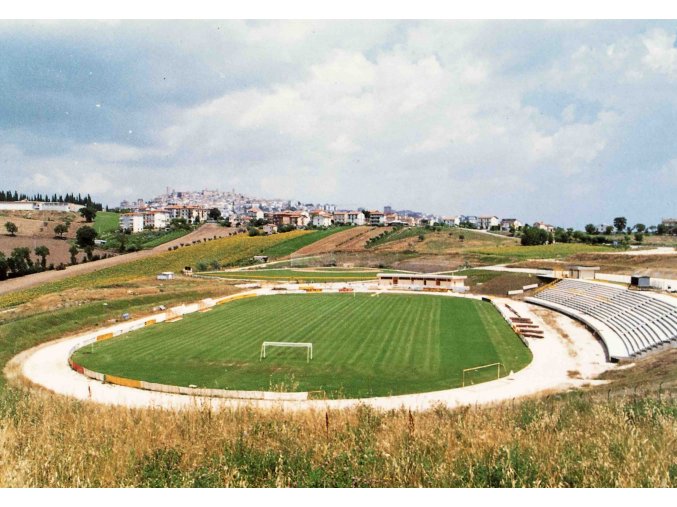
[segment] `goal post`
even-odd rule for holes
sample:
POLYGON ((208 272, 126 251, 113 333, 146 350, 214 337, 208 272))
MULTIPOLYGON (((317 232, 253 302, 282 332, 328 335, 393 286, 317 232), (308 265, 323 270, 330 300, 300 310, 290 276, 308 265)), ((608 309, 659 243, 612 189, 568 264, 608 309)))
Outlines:
POLYGON ((260 361, 266 358, 267 347, 279 347, 302 348, 306 348, 306 357, 308 363, 313 357, 313 344, 305 342, 280 342, 264 341, 261 346, 260 355, 260 361))
POLYGON ((462 386, 465 387, 466 383, 466 374, 477 371, 496 367, 496 379, 500 379, 500 370, 502 366, 505 372, 505 368, 502 363, 498 362, 497 363, 493 363, 470 368, 466 368, 462 370, 462 386))

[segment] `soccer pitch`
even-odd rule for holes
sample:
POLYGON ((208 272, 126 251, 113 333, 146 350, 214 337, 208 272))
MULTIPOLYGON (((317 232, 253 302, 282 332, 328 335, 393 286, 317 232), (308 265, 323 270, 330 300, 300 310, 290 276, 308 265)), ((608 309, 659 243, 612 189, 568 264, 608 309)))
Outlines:
MULTIPOLYGON (((425 295, 373 294, 291 294, 259 297, 235 301, 216 307, 211 312, 188 315, 178 322, 157 324, 77 351, 73 360, 95 371, 145 381, 183 386, 247 390, 324 391, 328 397, 365 397, 424 392, 461 386, 462 369, 497 362, 503 363, 506 372, 519 370, 530 362, 531 354, 491 304, 471 299, 425 295), (305 351, 288 348, 271 348, 263 361, 258 358, 263 341, 313 343, 313 358, 308 364, 305 351)), ((475 373, 470 381, 475 383, 496 378, 496 367, 475 373)))

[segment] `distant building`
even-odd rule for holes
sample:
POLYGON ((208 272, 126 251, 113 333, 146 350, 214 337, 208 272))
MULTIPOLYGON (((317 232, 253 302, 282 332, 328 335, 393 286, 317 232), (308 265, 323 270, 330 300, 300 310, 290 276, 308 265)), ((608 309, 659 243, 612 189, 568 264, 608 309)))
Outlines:
POLYGON ((460 217, 458 216, 445 216, 441 217, 441 223, 448 226, 456 226, 460 225, 460 217))
POLYGON ((26 201, 4 201, 0 202, 0 210, 11 211, 42 211, 65 212, 76 212, 84 206, 71 203, 50 202, 30 201, 24 200, 26 201))
POLYGON ((344 225, 348 224, 353 225, 365 225, 365 214, 361 211, 335 211, 333 214, 333 220, 335 224, 340 225, 344 225))
POLYGON ((555 231, 555 227, 553 225, 547 224, 543 222, 535 222, 532 226, 543 230, 544 230, 548 232, 553 232, 555 231))
POLYGON ((197 222, 204 222, 207 217, 207 211, 204 207, 189 205, 169 205, 164 208, 164 210, 168 215, 170 220, 183 218, 184 219, 191 223, 197 222))
POLYGON ((497 227, 501 224, 497 216, 479 216, 477 225, 479 229, 489 230, 493 227, 497 227))
POLYGON ((131 233, 142 232, 144 229, 144 218, 143 214, 139 212, 133 213, 125 213, 120 215, 119 220, 119 226, 121 230, 126 231, 133 232, 131 233))
POLYGON ((332 214, 326 212, 321 210, 315 210, 310 212, 310 217, 312 225, 316 227, 328 227, 332 225, 333 221, 332 214))
POLYGON ((477 216, 469 215, 462 215, 458 218, 460 218, 460 223, 463 224, 468 224, 471 226, 478 228, 479 226, 479 219, 477 216))
POLYGON ((385 214, 382 212, 377 210, 369 211, 369 215, 368 224, 372 226, 379 226, 385 224, 385 214))
POLYGON ((516 230, 522 227, 523 223, 516 219, 512 218, 505 218, 501 220, 500 229, 503 231, 510 231, 511 229, 516 230))
POLYGON ((144 228, 157 230, 164 229, 169 226, 169 218, 166 212, 162 211, 143 211, 144 228))
POLYGON ((291 225, 297 227, 304 227, 308 225, 310 221, 310 218, 308 213, 304 211, 298 211, 285 210, 285 211, 272 213, 273 225, 280 227, 286 225, 291 225))
POLYGON ((250 209, 249 209, 246 214, 252 220, 259 220, 264 219, 264 212, 260 209, 255 207, 250 209))

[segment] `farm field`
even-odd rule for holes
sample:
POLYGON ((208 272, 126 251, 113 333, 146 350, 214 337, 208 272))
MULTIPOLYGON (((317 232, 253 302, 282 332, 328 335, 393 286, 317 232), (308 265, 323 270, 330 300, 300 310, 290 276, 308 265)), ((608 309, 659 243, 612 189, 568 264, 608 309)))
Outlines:
MULTIPOLYGON (((129 282, 151 276, 163 271, 180 272, 184 266, 194 266, 201 261, 208 264, 215 261, 223 265, 235 265, 263 252, 279 243, 283 243, 309 233, 305 231, 292 231, 292 232, 267 236, 250 237, 245 235, 239 235, 182 247, 177 250, 154 254, 150 252, 141 252, 127 255, 137 255, 137 259, 125 263, 99 269, 95 271, 58 280, 35 287, 0 295, 0 308, 5 308, 21 304, 39 296, 76 288, 106 287, 129 282)), ((108 259, 99 262, 105 263, 108 259)))
POLYGON ((288 240, 281 242, 277 242, 273 245, 261 251, 260 255, 266 255, 273 258, 279 258, 287 256, 319 241, 321 241, 343 231, 343 229, 338 227, 333 228, 305 231, 291 231, 296 234, 289 236, 285 236, 288 240))
POLYGON ((241 271, 219 272, 207 272, 203 274, 220 278, 240 280, 285 281, 316 282, 341 282, 367 280, 375 280, 378 270, 325 270, 321 269, 311 270, 299 270, 282 268, 280 269, 261 269, 241 271))
MULTIPOLYGON (((188 316, 177 322, 160 324, 87 347, 75 353, 74 360, 93 370, 125 377, 174 385, 253 390, 324 391, 330 397, 363 397, 431 391, 461 386, 462 369, 501 361, 507 372, 520 370, 530 362, 531 354, 490 303, 460 298, 412 295, 312 294, 267 296, 231 302, 206 313, 188 316), (269 348, 267 359, 259 361, 259 353, 262 341, 312 342, 314 358, 307 364, 305 349, 269 348)), ((496 368, 477 373, 471 380, 479 383, 496 377, 496 368)))
POLYGON ((507 246, 476 248, 469 250, 469 253, 476 254, 484 257, 497 263, 531 259, 559 259, 583 253, 614 252, 618 250, 612 247, 582 244, 580 243, 557 243, 549 245, 527 246, 516 245, 512 246, 507 246))
POLYGON ((299 249, 295 254, 299 256, 310 255, 314 255, 338 251, 354 250, 356 249, 360 250, 364 248, 364 244, 370 236, 372 231, 382 232, 382 228, 374 228, 366 226, 356 226, 354 227, 346 227, 338 228, 336 233, 299 249))

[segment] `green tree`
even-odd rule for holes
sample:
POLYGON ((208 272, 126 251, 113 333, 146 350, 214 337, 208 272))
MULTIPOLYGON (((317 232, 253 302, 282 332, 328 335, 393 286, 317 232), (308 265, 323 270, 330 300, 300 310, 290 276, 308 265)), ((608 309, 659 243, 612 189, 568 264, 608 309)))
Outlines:
POLYGON ((69 226, 64 223, 59 223, 61 224, 56 225, 54 229, 55 234, 59 236, 59 238, 63 239, 63 235, 67 233, 69 229, 69 226))
POLYGON ((550 234, 546 231, 542 229, 535 227, 530 227, 524 231, 521 240, 521 244, 524 246, 542 245, 547 243, 549 239, 550 234))
POLYGON ((642 243, 644 238, 644 233, 640 232, 635 232, 634 237, 636 242, 638 243, 642 243))
POLYGON ((611 226, 607 226, 605 230, 605 234, 608 235, 614 234, 613 233, 613 227, 611 226))
POLYGON ((77 264, 77 257, 76 257, 79 251, 78 247, 76 245, 72 245, 69 249, 70 257, 70 263, 73 265, 77 264))
POLYGON ((634 228, 638 233, 644 233, 646 230, 646 225, 641 223, 639 223, 635 225, 634 228))
POLYGON ((594 224, 587 224, 585 227, 585 232, 588 234, 592 235, 596 233, 597 231, 597 230, 594 224))
POLYGON ((9 269, 9 265, 5 256, 3 252, 0 252, 0 280, 6 280, 9 269))
POLYGON ((16 236, 14 235, 18 232, 18 228, 15 223, 11 222, 5 222, 5 227, 7 231, 11 236, 16 236))
POLYGON ((185 218, 175 218, 170 221, 170 228, 174 230, 190 230, 190 225, 185 218))
POLYGON ((40 263, 42 268, 45 269, 46 267, 46 257, 50 254, 50 250, 47 246, 41 245, 42 246, 37 246, 34 250, 35 255, 41 258, 41 262, 40 263))
POLYGON ((76 233, 76 240, 78 245, 82 248, 89 246, 94 246, 94 241, 97 237, 97 233, 95 229, 89 226, 83 226, 78 229, 76 233))
POLYGON ((21 275, 27 274, 29 270, 33 267, 33 263, 30 257, 30 250, 26 247, 16 247, 12 252, 8 261, 9 267, 14 274, 21 275))
POLYGON ((91 223, 95 218, 97 211, 95 207, 88 205, 88 206, 81 208, 80 208, 79 212, 85 219, 87 223, 91 223))
POLYGON ((209 210, 208 215, 209 218, 216 221, 220 219, 222 214, 221 215, 221 211, 217 208, 213 208, 209 210))
POLYGON ((627 223, 627 219, 624 217, 616 217, 613 222, 614 226, 618 232, 622 232, 626 227, 627 223))

